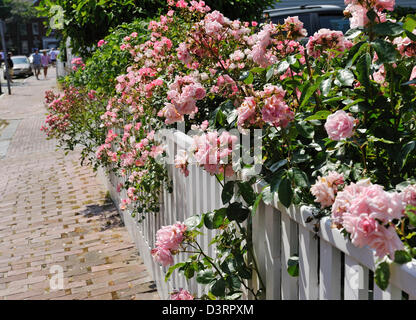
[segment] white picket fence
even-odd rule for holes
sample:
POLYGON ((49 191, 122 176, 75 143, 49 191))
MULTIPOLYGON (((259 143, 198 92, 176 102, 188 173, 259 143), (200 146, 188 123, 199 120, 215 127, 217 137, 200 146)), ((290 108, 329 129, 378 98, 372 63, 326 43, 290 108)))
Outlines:
MULTIPOLYGON (((308 207, 297 207, 293 206, 288 209, 281 205, 276 198, 271 205, 261 203, 253 220, 253 238, 255 253, 261 274, 266 286, 266 299, 335 300, 395 300, 407 295, 409 299, 416 300, 416 259, 404 265, 391 264, 390 285, 386 291, 380 290, 372 279, 376 263, 373 251, 367 248, 357 248, 336 229, 332 229, 329 219, 321 219, 319 233, 313 232, 313 223, 304 223, 310 214, 308 207), (287 271, 288 258, 296 254, 299 258, 299 277, 291 277, 287 271)), ((154 247, 156 231, 162 226, 185 220, 188 217, 222 207, 221 196, 221 187, 214 177, 196 166, 190 166, 190 176, 186 177, 171 165, 167 168, 174 184, 172 195, 164 190, 161 199, 161 212, 156 215, 150 213, 143 222, 139 223, 136 218, 132 218, 128 211, 121 212, 126 226, 155 282, 161 299, 169 299, 169 293, 174 289, 185 288, 198 296, 207 288, 198 284, 193 280, 187 281, 184 276, 175 271, 168 283, 164 279, 167 269, 153 262, 150 251, 154 247)), ((166 136, 169 154, 174 154, 181 149, 187 149, 192 142, 190 137, 180 132, 166 136)), ((111 195, 117 206, 125 195, 116 193, 117 177, 112 174, 106 178, 111 195)), ((209 254, 214 255, 214 246, 208 246, 214 231, 208 231, 199 239, 202 246, 209 254)), ((251 286, 258 286, 258 279, 252 279, 251 286)), ((185 260, 182 256, 176 258, 176 262, 185 260)), ((258 184, 257 191, 261 191, 262 185, 258 184)), ((247 299, 251 296, 243 295, 247 299)))

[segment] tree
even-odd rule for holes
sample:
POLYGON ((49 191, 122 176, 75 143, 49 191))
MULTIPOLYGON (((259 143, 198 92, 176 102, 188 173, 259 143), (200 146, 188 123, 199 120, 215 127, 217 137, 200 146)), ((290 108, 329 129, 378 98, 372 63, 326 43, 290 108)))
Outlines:
MULTIPOLYGON (((129 23, 136 19, 147 19, 166 12, 167 8, 167 0, 52 0, 42 0, 37 8, 41 16, 53 19, 56 14, 56 6, 63 8, 63 29, 60 30, 64 44, 69 37, 71 47, 74 54, 85 56, 91 56, 90 49, 101 39, 108 35, 111 30, 123 23, 129 23)), ((215 0, 207 0, 206 3, 214 10, 222 11, 229 18, 247 21, 260 19, 261 14, 263 10, 269 8, 277 0, 233 0, 229 1, 215 0)))
POLYGON ((63 29, 60 30, 64 44, 69 37, 70 43, 73 53, 84 56, 91 55, 90 49, 101 39, 108 35, 110 30, 125 22, 130 22, 138 18, 145 18, 156 15, 159 10, 163 9, 166 5, 164 0, 157 1, 147 0, 60 0, 53 1, 48 0, 42 0, 37 8, 40 16, 47 17, 52 20, 57 13, 56 6, 63 8, 63 29))
POLYGON ((36 17, 36 11, 31 0, 0 0, 0 19, 6 20, 6 22, 13 21, 27 21, 32 18, 36 17))

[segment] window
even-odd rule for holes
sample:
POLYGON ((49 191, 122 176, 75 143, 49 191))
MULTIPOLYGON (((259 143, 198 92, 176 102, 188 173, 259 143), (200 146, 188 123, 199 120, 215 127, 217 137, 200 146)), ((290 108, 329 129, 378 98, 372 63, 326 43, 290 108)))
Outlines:
POLYGON ((35 23, 32 23, 32 31, 33 35, 38 35, 39 33, 39 26, 37 22, 33 22, 35 23))
POLYGON ((344 16, 340 15, 319 15, 319 20, 321 29, 322 28, 326 28, 332 30, 342 31, 345 33, 349 28, 350 23, 348 19, 344 18, 344 16))
POLYGON ((25 24, 19 24, 20 31, 20 35, 23 36, 27 36, 27 25, 25 24))
POLYGON ((13 57, 11 58, 14 64, 25 64, 29 63, 29 61, 27 57, 13 57))
POLYGON ((28 54, 29 52, 29 48, 28 41, 26 40, 22 40, 21 43, 22 49, 22 53, 24 54, 28 54))
POLYGON ((40 46, 41 46, 41 42, 38 40, 33 40, 33 43, 34 49, 41 49, 40 46))

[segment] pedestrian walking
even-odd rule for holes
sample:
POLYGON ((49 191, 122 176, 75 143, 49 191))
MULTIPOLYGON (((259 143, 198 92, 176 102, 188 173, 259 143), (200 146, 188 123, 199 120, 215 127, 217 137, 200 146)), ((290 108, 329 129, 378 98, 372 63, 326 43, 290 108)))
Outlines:
POLYGON ((50 61, 50 59, 46 51, 44 51, 42 56, 41 58, 41 62, 44 72, 44 79, 46 79, 47 75, 48 68, 50 61))
POLYGON ((40 50, 36 49, 34 54, 33 55, 33 67, 35 75, 37 79, 38 81, 39 79, 39 78, 42 62, 42 57, 39 53, 39 51, 40 50))
POLYGON ((8 70, 8 74, 10 82, 13 83, 12 79, 13 75, 13 70, 14 64, 11 58, 12 57, 12 53, 10 51, 7 56, 6 62, 7 64, 8 70))
POLYGON ((54 66, 55 68, 58 52, 54 49, 56 48, 52 48, 51 52, 50 53, 51 60, 53 68, 54 66))

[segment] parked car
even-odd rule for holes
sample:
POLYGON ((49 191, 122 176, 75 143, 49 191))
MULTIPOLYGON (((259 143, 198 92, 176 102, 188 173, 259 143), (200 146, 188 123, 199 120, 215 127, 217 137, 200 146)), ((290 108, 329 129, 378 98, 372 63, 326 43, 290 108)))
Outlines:
MULTIPOLYGON (((29 76, 33 75, 33 74, 29 60, 27 57, 22 55, 23 56, 12 56, 11 58, 13 62, 13 77, 25 76, 29 76)), ((3 69, 4 79, 8 79, 6 77, 6 68, 4 65, 3 69)))
POLYGON ((333 5, 307 5, 303 6, 293 7, 281 9, 272 9, 263 11, 265 21, 270 21, 276 24, 279 23, 283 23, 285 18, 289 16, 298 16, 300 20, 304 23, 304 27, 310 36, 322 28, 346 32, 349 28, 350 23, 348 19, 344 17, 343 8, 333 5))

